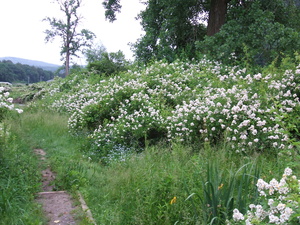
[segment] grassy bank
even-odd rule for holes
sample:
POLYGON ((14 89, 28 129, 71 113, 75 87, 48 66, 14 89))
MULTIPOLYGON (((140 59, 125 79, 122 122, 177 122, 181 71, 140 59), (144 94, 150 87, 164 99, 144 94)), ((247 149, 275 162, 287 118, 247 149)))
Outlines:
MULTIPOLYGON (((18 157, 17 164, 30 166, 31 170, 36 166, 36 159, 32 155, 32 148, 43 148, 47 153, 52 168, 57 174, 56 184, 57 189, 67 189, 71 191, 80 190, 83 194, 98 224, 205 224, 215 218, 221 225, 224 218, 232 216, 232 210, 236 207, 245 211, 250 203, 254 202, 257 196, 255 185, 257 178, 261 176, 267 179, 275 177, 279 178, 282 171, 291 160, 287 158, 279 158, 267 155, 245 156, 230 153, 225 145, 220 145, 212 149, 207 147, 198 149, 193 146, 186 146, 174 143, 171 145, 159 144, 146 148, 143 153, 129 155, 121 161, 113 161, 108 165, 104 165, 99 161, 84 156, 89 147, 84 137, 70 135, 67 128, 67 118, 63 115, 57 113, 34 110, 25 111, 18 120, 10 120, 15 139, 20 144, 15 148, 17 152, 10 152, 12 159, 18 157)), ((26 190, 31 193, 29 200, 33 199, 33 192, 40 188, 36 186, 39 182, 38 171, 27 172, 27 176, 34 173, 35 180, 30 181, 26 190)), ((290 165, 295 168, 296 162, 290 165)), ((34 178, 30 175, 30 179, 34 178)))

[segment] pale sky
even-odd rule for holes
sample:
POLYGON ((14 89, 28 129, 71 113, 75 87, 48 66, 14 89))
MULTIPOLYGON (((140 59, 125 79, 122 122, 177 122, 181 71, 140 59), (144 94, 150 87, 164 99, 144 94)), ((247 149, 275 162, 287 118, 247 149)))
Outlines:
MULTIPOLYGON (((52 0, 0 0, 1 4, 0 9, 0 26, 1 30, 0 39, 0 57, 16 57, 47 62, 61 65, 60 56, 60 40, 58 37, 55 42, 44 43, 45 36, 44 32, 49 26, 47 22, 41 22, 46 16, 58 18, 62 15, 58 4, 52 0)), ((106 47, 108 52, 115 52, 119 50, 123 51, 127 59, 132 59, 132 53, 128 44, 129 42, 134 43, 143 34, 140 21, 135 20, 136 15, 145 7, 137 0, 121 0, 122 8, 122 12, 117 15, 117 21, 111 23, 105 20, 104 11, 102 4, 102 0, 82 0, 82 6, 79 13, 84 17, 81 28, 85 28, 95 33, 97 37, 94 41, 95 44, 101 43, 106 47)), ((85 64, 84 58, 76 60, 78 64, 85 64)))

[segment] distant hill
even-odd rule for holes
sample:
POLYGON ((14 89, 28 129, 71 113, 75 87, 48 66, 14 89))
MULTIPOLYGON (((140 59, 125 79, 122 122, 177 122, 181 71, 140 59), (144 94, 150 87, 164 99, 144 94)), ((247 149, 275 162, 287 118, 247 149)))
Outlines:
POLYGON ((13 62, 13 63, 17 63, 24 64, 41 68, 45 70, 55 72, 60 66, 61 65, 57 65, 44 62, 40 61, 24 59, 15 57, 0 57, 0 61, 3 60, 9 60, 13 62))

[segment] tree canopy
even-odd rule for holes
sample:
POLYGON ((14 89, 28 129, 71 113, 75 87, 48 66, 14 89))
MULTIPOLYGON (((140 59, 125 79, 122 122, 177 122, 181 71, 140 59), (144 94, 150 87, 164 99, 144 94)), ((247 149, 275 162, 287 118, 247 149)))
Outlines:
MULTIPOLYGON (((132 45, 137 61, 148 62, 152 59, 166 59, 170 62, 179 57, 188 58, 193 58, 200 54, 210 55, 215 59, 228 62, 233 59, 232 56, 239 60, 243 60, 248 57, 251 63, 262 65, 268 64, 279 56, 288 56, 299 50, 300 6, 300 0, 187 0, 183 1, 179 0, 148 0, 143 2, 147 8, 138 15, 145 33, 137 42, 132 45)), ((120 12, 121 8, 121 4, 120 0, 104 0, 103 4, 106 10, 106 17, 110 22, 116 20, 116 13, 120 12)))
POLYGON ((97 71, 100 75, 109 76, 117 73, 126 70, 129 64, 129 63, 125 58, 125 56, 122 51, 108 53, 103 45, 96 45, 95 47, 88 49, 85 53, 85 55, 87 59, 88 65, 87 64, 87 69, 91 71, 97 71))

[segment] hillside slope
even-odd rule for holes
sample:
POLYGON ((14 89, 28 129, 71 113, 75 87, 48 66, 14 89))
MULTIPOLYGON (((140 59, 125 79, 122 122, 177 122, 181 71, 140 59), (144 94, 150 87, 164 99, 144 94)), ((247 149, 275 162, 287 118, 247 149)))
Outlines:
POLYGON ((54 72, 60 67, 60 65, 52 64, 40 61, 26 59, 14 57, 0 57, 0 60, 9 60, 13 62, 14 63, 19 63, 24 64, 41 68, 45 70, 51 71, 54 72))

